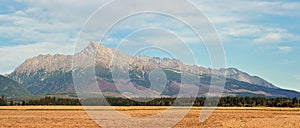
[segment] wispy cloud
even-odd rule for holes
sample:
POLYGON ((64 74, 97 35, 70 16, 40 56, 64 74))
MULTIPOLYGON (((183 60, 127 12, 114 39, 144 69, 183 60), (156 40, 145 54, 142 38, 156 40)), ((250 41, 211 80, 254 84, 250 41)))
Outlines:
POLYGON ((300 36, 296 33, 290 31, 284 26, 268 23, 273 21, 268 21, 267 17, 276 20, 276 18, 280 18, 300 15, 300 7, 299 9, 300 3, 299 2, 279 1, 263 1, 241 0, 230 0, 225 3, 218 0, 205 0, 203 1, 195 1, 202 10, 204 10, 211 19, 214 24, 216 25, 218 30, 226 41, 227 42, 237 39, 241 39, 250 42, 258 44, 273 43, 279 43, 293 41, 300 41, 300 36))
POLYGON ((193 0, 194 2, 199 4, 199 6, 203 8, 203 10, 216 14, 221 15, 221 14, 230 15, 234 14, 235 15, 241 15, 245 14, 242 17, 246 16, 250 14, 256 14, 255 17, 258 14, 264 15, 265 14, 270 15, 268 14, 277 15, 300 15, 300 10, 299 8, 300 4, 299 2, 279 1, 273 1, 245 0, 229 0, 225 3, 220 0, 203 0, 199 1, 193 0))
MULTIPOLYGON (((19 42, 29 42, 31 43, 44 41, 55 42, 60 42, 73 41, 84 22, 95 10, 109 0, 89 0, 82 2, 74 2, 70 0, 61 1, 57 0, 45 0, 41 1, 29 0, 16 0, 27 7, 16 11, 12 14, 8 14, 0 15, 0 22, 5 22, 5 26, 0 26, 0 34, 12 41, 19 42)), ((224 38, 228 38, 229 41, 236 38, 245 38, 245 37, 255 43, 275 43, 292 40, 299 39, 298 35, 292 33, 285 29, 272 26, 258 25, 259 23, 248 22, 255 19, 259 19, 266 15, 300 15, 299 2, 258 1, 242 0, 228 1, 225 3, 218 0, 205 0, 203 1, 194 1, 200 9, 202 9, 216 26, 224 38)), ((139 24, 150 24, 154 20, 137 20, 139 24)), ((192 15, 187 15, 195 21, 200 23, 201 19, 192 15)), ((109 23, 113 22, 100 18, 101 24, 109 23)), ((121 8, 115 8, 115 11, 110 13, 121 11, 121 8)), ((181 28, 176 28, 176 29, 182 33, 181 28)), ((95 33, 93 30, 89 34, 95 33)), ((193 12, 187 12, 192 14, 193 12)), ((161 24, 162 26, 167 24, 161 24)))
POLYGON ((66 42, 73 43, 80 29, 86 20, 97 8, 103 4, 104 0, 89 0, 82 2, 78 1, 76 2, 68 0, 64 1, 54 0, 36 1, 28 0, 16 0, 17 4, 23 5, 23 7, 11 12, 5 13, 0 14, 0 35, 5 38, 8 42, 4 42, 7 44, 0 44, 1 45, 10 45, 9 42, 17 42, 17 44, 28 44, 40 42, 58 42, 56 43, 66 42))
POLYGON ((300 75, 296 75, 295 78, 298 80, 300 80, 300 75))
POLYGON ((253 41, 255 43, 278 43, 287 42, 300 40, 300 36, 296 35, 293 34, 285 31, 281 31, 283 32, 271 32, 264 34, 260 35, 262 36, 258 38, 253 41))
POLYGON ((231 26, 231 25, 223 27, 221 30, 222 34, 227 37, 231 39, 246 39, 253 43, 257 44, 276 43, 280 43, 294 41, 298 41, 300 40, 300 36, 296 34, 294 34, 285 29, 284 28, 264 25, 265 26, 260 25, 248 24, 241 24, 237 23, 237 24, 231 26))
POLYGON ((288 46, 279 46, 278 49, 283 52, 290 52, 294 49, 292 47, 288 46))

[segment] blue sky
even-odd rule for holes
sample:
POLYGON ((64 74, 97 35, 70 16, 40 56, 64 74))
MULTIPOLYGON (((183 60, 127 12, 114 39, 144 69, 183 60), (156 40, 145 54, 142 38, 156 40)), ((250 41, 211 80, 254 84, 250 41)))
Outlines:
MULTIPOLYGON (((220 0, 205 0, 197 1, 191 1, 206 14, 220 35, 223 42, 226 58, 227 67, 234 67, 253 75, 259 76, 282 88, 294 89, 300 91, 300 60, 300 2, 284 0, 276 1, 234 0, 229 0, 225 2, 220 0)), ((102 0, 88 0, 84 1, 60 0, 45 0, 41 1, 31 0, 2 0, 0 3, 0 50, 1 58, 0 73, 5 74, 11 72, 27 58, 43 54, 73 54, 76 38, 82 26, 91 14, 98 8, 108 1, 102 0)), ((121 41, 130 31, 126 26, 136 22, 136 27, 140 27, 144 25, 155 24, 160 27, 164 26, 175 31, 179 31, 191 41, 189 45, 198 56, 197 61, 200 66, 210 67, 209 58, 204 46, 198 43, 193 43, 192 34, 188 33, 184 26, 170 19, 160 16, 146 15, 148 16, 134 17, 126 21, 109 34, 107 40, 104 44, 110 47, 117 46, 113 42, 121 41)), ((180 47, 171 44, 179 41, 172 34, 156 29, 142 31, 129 37, 125 40, 130 44, 135 45, 138 43, 144 45, 163 42, 170 45, 175 49, 180 47)), ((93 35, 92 31, 91 33, 86 33, 86 38, 91 38, 100 35, 93 35)), ((157 56, 162 52, 152 53, 143 53, 157 56)), ((100 18, 98 23, 110 22, 100 18)), ((116 12, 121 11, 116 7, 116 12)), ((196 21, 201 20, 194 17, 196 21)), ((114 15, 112 12, 107 15, 114 15)))

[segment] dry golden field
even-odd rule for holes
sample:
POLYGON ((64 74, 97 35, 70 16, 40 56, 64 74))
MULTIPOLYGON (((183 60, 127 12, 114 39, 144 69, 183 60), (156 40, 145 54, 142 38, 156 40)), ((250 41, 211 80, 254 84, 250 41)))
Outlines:
MULTIPOLYGON (((212 114, 205 122, 201 123, 200 124, 198 120, 199 114, 202 108, 192 108, 190 112, 186 115, 184 119, 179 122, 175 127, 198 127, 213 128, 217 127, 224 128, 289 128, 295 128, 300 127, 300 109, 290 108, 261 108, 257 107, 249 108, 239 108, 229 107, 227 108, 217 108, 212 114)), ((82 107, 78 106, 0 106, 0 127, 34 127, 38 128, 43 127, 51 127, 55 128, 60 127, 70 127, 74 128, 79 127, 99 127, 85 112, 82 107)), ((135 117, 148 117, 164 111, 167 107, 115 107, 113 108, 124 114, 129 115, 135 117)), ((107 111, 106 107, 87 107, 91 110, 103 112, 107 111)), ((180 108, 171 111, 180 111, 180 108)))

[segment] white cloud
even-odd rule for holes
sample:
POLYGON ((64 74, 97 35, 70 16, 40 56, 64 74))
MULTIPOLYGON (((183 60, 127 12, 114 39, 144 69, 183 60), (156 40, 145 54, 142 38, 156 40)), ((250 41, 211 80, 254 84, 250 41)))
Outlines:
POLYGON ((3 37, 7 38, 14 42, 18 42, 20 44, 26 44, 40 42, 70 42, 74 40, 75 36, 75 34, 72 35, 76 29, 73 24, 70 24, 58 22, 54 23, 42 22, 38 20, 31 17, 25 16, 21 16, 18 14, 8 14, 4 15, 0 15, 0 22, 4 22, 4 23, 0 25, 0 34, 3 37))
POLYGON ((271 14, 280 15, 299 15, 300 9, 299 10, 300 3, 298 2, 285 2, 281 1, 283 2, 277 1, 262 1, 257 3, 258 6, 256 7, 264 8, 263 11, 263 12, 271 14))
MULTIPOLYGON (((16 41, 23 42, 28 41, 35 42, 48 41, 52 42, 73 41, 84 22, 94 11, 105 3, 110 0, 97 0, 77 1, 67 0, 63 1, 59 0, 45 0, 41 1, 29 0, 16 0, 29 6, 24 11, 18 10, 12 15, 1 16, 1 20, 8 19, 12 24, 0 27, 0 34, 12 38, 16 41)), ((224 38, 240 38, 244 36, 255 36, 253 43, 254 42, 259 43, 268 42, 279 42, 288 38, 289 37, 293 37, 295 36, 287 31, 285 36, 280 34, 283 34, 265 30, 267 27, 271 28, 275 26, 260 26, 253 24, 244 24, 250 19, 257 18, 257 15, 273 14, 274 15, 283 15, 300 14, 300 10, 297 5, 300 5, 300 3, 294 2, 272 2, 260 1, 240 0, 228 1, 224 3, 217 0, 206 0, 202 1, 194 1, 200 9, 202 9, 216 26, 224 38)), ((192 15, 186 15, 186 17, 192 18, 196 22, 200 22, 202 20, 192 15)), ((115 8, 115 10, 109 14, 112 16, 123 8, 115 8)), ((109 23, 113 22, 100 18, 101 24, 109 23)), ((141 21, 139 20, 137 24, 148 24, 152 21, 141 21)), ((95 30, 90 32, 95 34, 95 30)), ((99 29, 97 28, 90 28, 93 29, 99 29)), ((174 8, 175 11, 178 8, 174 8)), ((188 12, 192 14, 193 12, 188 12)))
POLYGON ((16 12, 5 14, 0 14, 0 35, 1 35, 12 42, 17 42, 17 44, 27 44, 41 42, 54 42, 58 43, 65 42, 73 43, 80 29, 89 16, 99 7, 103 4, 104 0, 98 0, 74 1, 68 0, 64 1, 56 0, 46 0, 42 1, 26 0, 15 0, 21 4, 27 5, 25 7, 14 11, 16 12))
MULTIPOLYGON (((83 1, 65 0, 44 0, 40 1, 32 0, 16 0, 16 1, 26 5, 26 8, 18 10, 11 14, 0 14, 0 35, 20 45, 18 46, 10 46, 10 44, 2 45, 6 42, 0 42, 0 46, 5 46, 0 48, 0 54, 7 57, 1 60, 2 63, 6 61, 10 63, 1 66, 0 72, 10 68, 7 67, 15 67, 22 62, 25 58, 37 55, 37 54, 56 53, 60 53, 60 50, 52 50, 59 47, 62 42, 66 47, 61 49, 65 50, 61 53, 70 53, 74 50, 68 47, 73 46, 74 41, 80 29, 89 16, 98 8, 110 0, 87 0, 83 1), (50 44, 45 43, 36 43, 39 42, 54 42, 50 44), (51 51, 48 45, 53 46, 51 51), (11 58, 17 58, 15 61, 11 58)), ((281 1, 277 2, 265 1, 239 0, 231 0, 224 2, 220 0, 205 0, 199 1, 193 0, 201 10, 202 9, 216 26, 222 37, 231 40, 237 38, 245 38, 250 40, 255 43, 276 43, 300 40, 299 35, 289 32, 287 29, 276 26, 268 25, 262 25, 257 22, 250 22, 254 19, 258 19, 264 17, 265 15, 296 16, 300 15, 300 2, 285 2, 281 1)), ((94 34, 97 28, 89 28, 94 31, 88 33, 84 33, 87 39, 93 40, 101 35, 94 34)), ((142 24, 146 25, 153 22, 153 20, 137 20, 132 24, 142 24)), ((202 20, 192 15, 185 15, 187 16, 200 24, 202 20)), ((172 24, 168 26, 175 28, 183 34, 184 34, 183 29, 178 26, 172 24)), ((120 7, 111 12, 108 16, 114 16, 115 13, 124 9, 120 7)), ((101 18, 100 16, 99 21, 102 24, 113 22, 101 18)), ((285 47, 279 47, 279 50, 284 51, 291 51, 292 49, 285 47)), ((162 38, 158 38, 157 41, 173 41, 162 38)), ((185 34, 187 38, 194 37, 190 34, 185 34)), ((161 7, 166 5, 157 5, 161 7)), ((163 26, 167 24, 159 24, 163 26)), ((188 12, 192 14, 194 12, 188 12)))
POLYGON ((294 49, 292 47, 288 46, 282 46, 278 47, 279 50, 283 52, 290 52, 294 49))
POLYGON ((109 0, 86 0, 82 1, 66 0, 63 1, 59 0, 44 0, 40 1, 30 0, 17 0, 17 1, 25 4, 34 9, 29 10, 28 8, 27 12, 29 12, 34 16, 38 16, 42 21, 42 19, 55 21, 56 20, 70 23, 71 22, 84 22, 95 10, 96 9, 108 1, 109 0), (41 16, 40 14, 45 14, 45 16, 41 16))
POLYGON ((278 27, 278 25, 270 24, 271 23, 266 24, 267 21, 263 22, 258 20, 267 18, 265 17, 282 16, 300 16, 300 2, 274 1, 238 0, 231 0, 224 2, 217 0, 202 0, 200 1, 194 1, 203 10, 216 26, 221 35, 226 42, 231 41, 234 39, 244 39, 250 42, 259 43, 274 43, 287 42, 291 41, 300 40, 300 35, 292 33, 286 29, 282 26, 278 27))
MULTIPOLYGON (((196 3, 205 11, 219 15, 227 16, 234 15, 239 15, 243 17, 248 15, 251 14, 262 14, 283 15, 298 15, 300 14, 300 10, 299 8, 300 4, 299 2, 295 2, 275 1, 269 1, 249 0, 226 0, 228 1, 224 2, 221 0, 202 0, 200 1, 192 0, 196 3)), ((256 15, 251 15, 254 16, 256 15)))
MULTIPOLYGON (((25 4, 26 7, 7 14, 0 14, 0 50, 1 60, 0 73, 9 73, 18 66, 26 59, 41 54, 72 54, 74 51, 75 40, 81 27, 85 21, 99 6, 103 4, 103 0, 72 1, 48 0, 40 1, 22 0, 17 0, 21 4, 25 4)), ((85 38, 90 38, 94 34, 89 34, 85 38)))
POLYGON ((246 24, 237 24, 228 26, 225 27, 221 30, 223 34, 229 36, 233 37, 237 37, 241 38, 242 37, 246 37, 248 38, 250 36, 254 37, 261 33, 261 27, 257 26, 258 25, 246 24))
POLYGON ((279 27, 270 26, 264 25, 265 26, 259 25, 247 24, 243 24, 235 23, 237 24, 227 26, 222 28, 221 30, 221 34, 226 37, 232 39, 236 39, 234 38, 241 39, 245 39, 249 40, 249 41, 257 44, 270 43, 280 43, 294 41, 298 41, 300 40, 300 36, 289 32, 289 31, 283 28, 279 27))
POLYGON ((300 38, 298 35, 296 35, 286 32, 269 32, 271 33, 262 34, 262 36, 258 38, 253 41, 255 43, 275 43, 288 42, 292 41, 299 40, 300 38))
POLYGON ((0 69, 0 73, 8 73, 18 66, 28 58, 29 58, 42 54, 73 54, 72 50, 73 52, 74 47, 73 45, 56 43, 45 42, 41 42, 43 43, 40 43, 24 45, 10 46, 0 47, 0 53, 1 57, 0 62, 1 64, 0 69))
POLYGON ((283 40, 284 37, 279 33, 268 33, 263 35, 259 38, 258 38, 253 41, 255 43, 277 43, 283 40))

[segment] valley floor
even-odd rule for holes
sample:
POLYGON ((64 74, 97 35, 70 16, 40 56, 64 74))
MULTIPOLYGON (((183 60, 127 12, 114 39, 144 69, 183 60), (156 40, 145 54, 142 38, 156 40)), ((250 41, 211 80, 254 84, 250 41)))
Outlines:
MULTIPOLYGON (((213 128, 217 127, 224 128, 262 128, 260 127, 269 128, 279 127, 286 128, 293 128, 300 127, 300 108, 278 108, 256 107, 245 108, 243 107, 218 107, 211 115, 207 120, 202 123, 199 123, 199 112, 204 108, 194 107, 188 113, 175 127, 198 127, 213 128)), ((87 114, 81 106, 0 106, 0 127, 68 127, 72 128, 77 127, 99 127, 87 114)), ((149 117, 164 111, 168 107, 140 107, 113 107, 121 113, 135 117, 149 117)), ((106 107, 86 107, 90 111, 95 111, 103 113, 111 111, 106 107)), ((175 113, 185 108, 179 107, 171 110, 175 113)), ((109 120, 112 123, 119 125, 125 125, 123 124, 117 124, 117 121, 109 120)))

